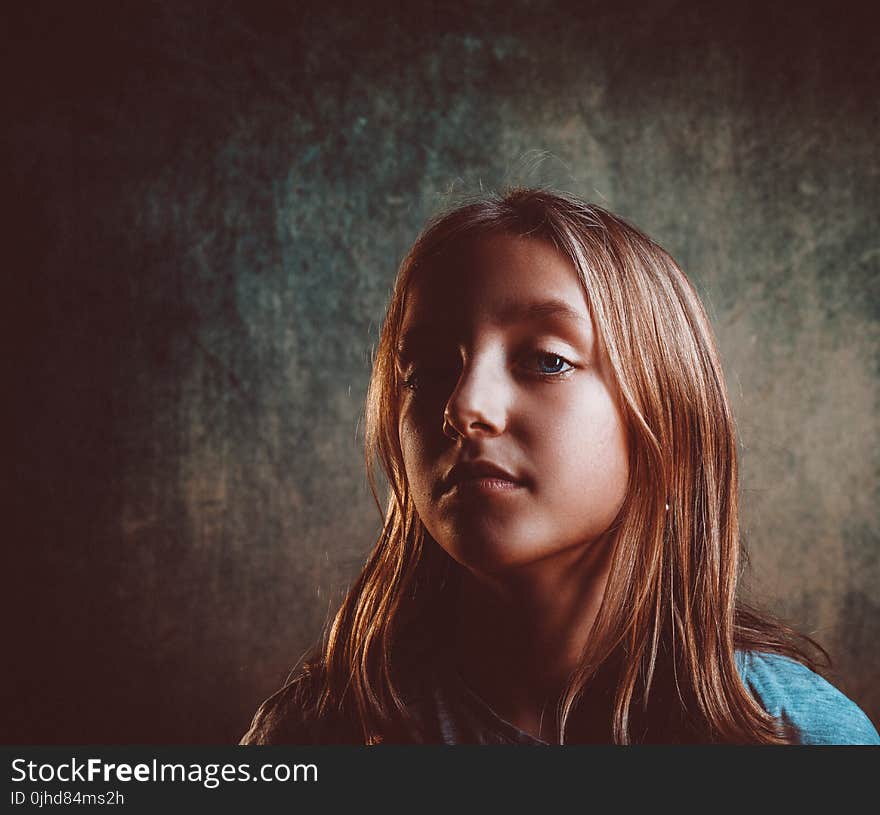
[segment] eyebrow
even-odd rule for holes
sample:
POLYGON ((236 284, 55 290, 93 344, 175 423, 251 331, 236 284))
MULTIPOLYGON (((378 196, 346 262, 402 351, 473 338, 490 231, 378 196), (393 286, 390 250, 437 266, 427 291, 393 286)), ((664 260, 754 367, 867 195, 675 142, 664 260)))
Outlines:
POLYGON ((583 324, 589 324, 589 319, 580 313, 563 300, 555 299, 550 299, 542 301, 529 303, 515 303, 502 309, 500 315, 502 323, 520 322, 532 320, 560 317, 567 320, 583 324))
MULTIPOLYGON (((591 321, 563 300, 554 299, 526 303, 515 302, 500 309, 499 320, 503 325, 520 322, 558 318, 575 323, 582 327, 591 327, 591 321)), ((417 323, 400 336, 398 347, 398 354, 405 354, 407 350, 434 334, 437 330, 447 326, 448 322, 437 322, 417 323)))

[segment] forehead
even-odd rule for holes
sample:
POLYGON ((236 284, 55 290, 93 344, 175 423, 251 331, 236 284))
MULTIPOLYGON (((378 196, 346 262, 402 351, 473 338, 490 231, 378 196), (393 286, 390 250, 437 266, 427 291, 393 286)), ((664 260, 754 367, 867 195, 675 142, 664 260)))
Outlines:
POLYGON ((417 270, 407 295, 403 320, 403 333, 413 324, 430 323, 441 327, 479 320, 502 324, 529 319, 565 319, 590 325, 590 313, 583 287, 572 262, 546 240, 502 234, 475 239, 417 270))

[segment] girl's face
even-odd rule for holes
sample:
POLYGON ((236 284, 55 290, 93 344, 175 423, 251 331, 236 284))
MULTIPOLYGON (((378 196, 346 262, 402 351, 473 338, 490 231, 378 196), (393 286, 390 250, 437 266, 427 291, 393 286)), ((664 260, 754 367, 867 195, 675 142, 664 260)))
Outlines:
POLYGON ((478 573, 492 574, 586 547, 608 529, 624 500, 628 478, 628 455, 626 435, 604 361, 600 358, 584 293, 572 263, 546 241, 505 235, 487 236, 429 270, 411 287, 404 315, 397 361, 401 379, 399 432, 405 470, 417 511, 430 535, 458 562, 478 573))

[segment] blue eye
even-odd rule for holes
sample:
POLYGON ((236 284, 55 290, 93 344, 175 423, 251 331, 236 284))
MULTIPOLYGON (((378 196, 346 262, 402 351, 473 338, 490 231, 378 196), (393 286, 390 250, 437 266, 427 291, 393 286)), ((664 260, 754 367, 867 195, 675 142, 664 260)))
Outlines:
POLYGON ((531 359, 534 370, 541 375, 550 376, 562 374, 572 370, 574 366, 567 360, 559 355, 551 352, 539 351, 533 354, 531 359))

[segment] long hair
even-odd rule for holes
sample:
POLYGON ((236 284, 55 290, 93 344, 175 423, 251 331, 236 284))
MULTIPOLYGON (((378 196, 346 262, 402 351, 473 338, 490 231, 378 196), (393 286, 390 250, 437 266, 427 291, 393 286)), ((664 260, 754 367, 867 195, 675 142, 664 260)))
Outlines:
POLYGON ((736 665, 735 650, 760 650, 788 655, 816 668, 804 645, 812 642, 773 618, 750 609, 736 598, 741 562, 738 510, 737 448, 734 424, 710 325, 694 288, 670 255, 648 237, 613 214, 567 194, 522 188, 471 202, 439 216, 427 226, 401 264, 375 354, 365 411, 366 461, 373 494, 377 496, 375 465, 379 464, 390 488, 380 537, 305 671, 319 678, 319 710, 345 711, 368 744, 386 740, 409 720, 401 681, 412 668, 408 661, 409 631, 430 628, 450 569, 450 559, 430 537, 417 514, 404 469, 399 434, 399 382, 395 357, 408 293, 416 280, 464 240, 501 233, 546 240, 571 261, 583 286, 602 355, 608 360, 629 442, 629 482, 626 497, 612 529, 612 560, 603 600, 580 663, 558 705, 558 739, 563 743, 587 689, 600 674, 612 671, 607 737, 618 744, 650 740, 773 744, 791 741, 792 733, 763 710, 744 687, 736 665))

